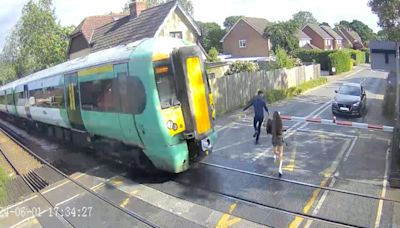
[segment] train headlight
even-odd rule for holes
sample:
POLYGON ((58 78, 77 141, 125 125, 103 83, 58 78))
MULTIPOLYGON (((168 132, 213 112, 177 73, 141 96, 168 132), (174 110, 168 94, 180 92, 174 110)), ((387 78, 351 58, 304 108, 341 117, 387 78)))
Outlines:
POLYGON ((167 123, 167 128, 171 130, 172 129, 173 130, 177 130, 178 129, 178 125, 172 121, 170 119, 167 123))

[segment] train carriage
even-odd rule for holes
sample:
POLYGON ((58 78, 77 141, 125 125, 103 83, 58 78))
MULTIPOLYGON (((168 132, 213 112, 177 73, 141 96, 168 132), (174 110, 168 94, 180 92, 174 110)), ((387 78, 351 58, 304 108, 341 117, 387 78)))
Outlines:
POLYGON ((179 39, 165 38, 151 38, 112 48, 64 63, 28 76, 0 88, 0 110, 30 120, 75 131, 88 133, 93 141, 100 138, 110 139, 140 148, 156 168, 174 173, 181 172, 189 168, 191 162, 211 150, 216 138, 213 122, 214 109, 211 93, 201 57, 201 53, 197 46, 185 42, 179 39), (5 94, 5 110, 2 109, 2 94, 5 94), (7 103, 7 98, 13 100, 7 103))

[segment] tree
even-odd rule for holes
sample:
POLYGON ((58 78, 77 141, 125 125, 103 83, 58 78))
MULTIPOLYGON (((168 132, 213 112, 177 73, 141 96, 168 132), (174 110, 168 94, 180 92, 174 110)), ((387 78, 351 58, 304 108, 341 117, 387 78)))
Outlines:
POLYGON ((66 60, 66 52, 68 47, 69 35, 72 30, 72 27, 63 28, 56 20, 55 14, 53 9, 51 0, 40 0, 36 1, 30 0, 23 8, 19 27, 17 31, 19 46, 18 54, 16 60, 16 69, 17 75, 21 76, 30 73, 47 68, 55 64, 57 64, 66 60))
POLYGON ((226 18, 225 19, 223 24, 226 30, 228 31, 242 16, 230 16, 226 18))
POLYGON ((212 62, 219 62, 220 60, 218 56, 219 56, 219 54, 218 50, 214 47, 213 47, 209 50, 208 55, 207 61, 212 62))
POLYGON ((294 14, 293 15, 293 19, 299 29, 303 28, 305 25, 310 24, 318 24, 318 22, 314 17, 311 12, 305 11, 300 11, 294 14))
POLYGON ((351 28, 351 23, 345 20, 343 20, 339 22, 340 23, 336 25, 336 27, 343 28, 351 28))
POLYGON ((293 54, 293 51, 299 48, 299 40, 297 36, 298 32, 298 28, 296 23, 292 21, 289 21, 285 22, 281 22, 275 23, 267 27, 264 32, 264 37, 270 39, 272 44, 272 49, 276 54, 276 50, 280 47, 284 49, 287 53, 292 54, 293 54))
POLYGON ((400 40, 400 0, 370 0, 368 3, 373 13, 377 14, 379 20, 378 24, 387 34, 389 39, 394 41, 400 40))
POLYGON ((319 25, 322 26, 326 26, 330 27, 329 23, 325 22, 323 22, 319 25))
POLYGON ((383 30, 381 30, 377 32, 376 37, 377 40, 381 40, 382 41, 390 39, 388 38, 388 34, 387 31, 383 30))
POLYGON ((207 51, 208 51, 213 47, 215 47, 218 51, 222 51, 222 45, 220 41, 224 35, 225 33, 217 23, 213 22, 197 22, 200 28, 202 35, 200 38, 200 42, 205 49, 207 51))
POLYGON ((350 24, 351 29, 359 34, 360 37, 364 44, 365 44, 371 40, 375 39, 376 37, 375 33, 373 31, 369 26, 358 20, 353 20, 350 24))

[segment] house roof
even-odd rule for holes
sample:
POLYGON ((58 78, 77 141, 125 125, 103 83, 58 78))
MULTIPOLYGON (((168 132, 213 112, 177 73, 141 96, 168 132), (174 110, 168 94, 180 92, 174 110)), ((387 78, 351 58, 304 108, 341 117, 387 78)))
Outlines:
MULTIPOLYGON (((308 24, 304 27, 308 27, 318 34, 318 35, 324 39, 333 39, 329 34, 322 29, 319 25, 315 24, 308 24)), ((304 31, 304 28, 303 29, 304 31)))
POLYGON ((351 44, 352 43, 343 32, 344 31, 340 31, 342 30, 340 29, 335 28, 334 31, 342 37, 342 39, 346 41, 346 42, 351 44))
POLYGON ((316 46, 309 43, 306 44, 301 47, 303 49, 314 49, 318 50, 320 49, 316 46))
POLYGON ((94 52, 123 44, 125 44, 139 40, 156 36, 161 27, 169 15, 177 9, 186 17, 186 19, 195 31, 200 35, 200 31, 192 18, 188 16, 177 1, 171 1, 166 3, 144 10, 135 18, 133 18, 129 15, 118 20, 105 25, 95 30, 92 40, 92 47, 91 52, 94 52))
POLYGON ((323 26, 320 26, 322 29, 332 37, 337 40, 341 40, 344 39, 331 28, 332 27, 321 25, 323 26))
POLYGON ((272 23, 268 21, 269 20, 263 18, 247 17, 241 17, 229 30, 224 36, 221 40, 220 42, 223 42, 224 40, 236 26, 240 21, 243 21, 249 25, 261 35, 263 35, 266 27, 272 23))
POLYGON ((298 30, 298 34, 297 35, 300 40, 311 40, 311 38, 301 30, 298 30))
POLYGON ((263 18, 247 17, 243 17, 242 19, 252 27, 259 33, 262 35, 264 34, 264 31, 266 27, 270 24, 271 24, 268 20, 263 18))
POLYGON ((88 43, 93 35, 93 31, 98 28, 112 22, 121 18, 122 17, 126 16, 126 14, 110 14, 108 15, 104 15, 90 16, 85 18, 75 29, 71 34, 71 36, 74 36, 80 33, 82 33, 88 43))

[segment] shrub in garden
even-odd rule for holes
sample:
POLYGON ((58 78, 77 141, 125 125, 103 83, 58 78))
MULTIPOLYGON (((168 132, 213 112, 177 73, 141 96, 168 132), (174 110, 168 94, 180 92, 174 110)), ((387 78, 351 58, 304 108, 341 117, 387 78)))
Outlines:
POLYGON ((230 75, 242 72, 255 72, 259 70, 259 68, 258 64, 250 62, 237 61, 230 65, 229 68, 225 74, 226 75, 230 75))
POLYGON ((279 47, 276 50, 276 55, 275 53, 276 59, 276 63, 279 68, 285 68, 290 69, 294 67, 295 65, 295 59, 294 59, 290 56, 289 56, 285 50, 279 47))

